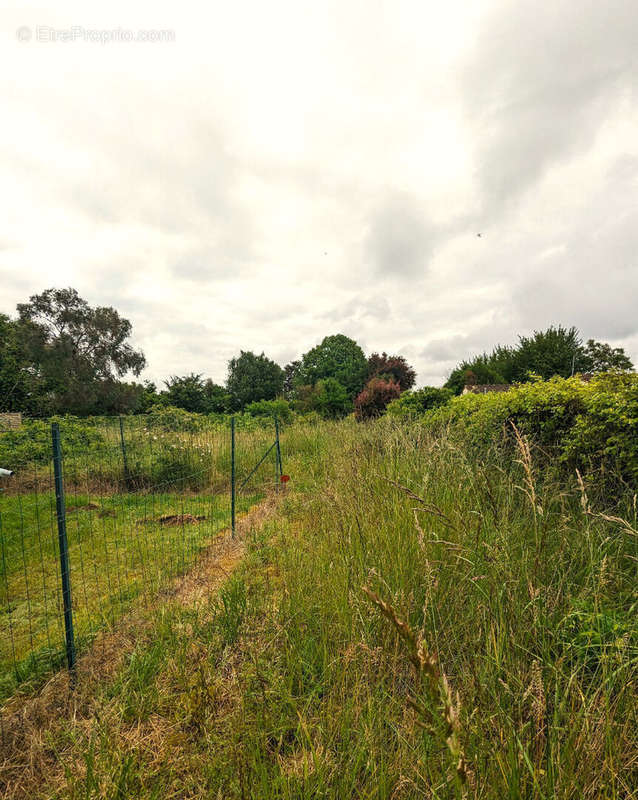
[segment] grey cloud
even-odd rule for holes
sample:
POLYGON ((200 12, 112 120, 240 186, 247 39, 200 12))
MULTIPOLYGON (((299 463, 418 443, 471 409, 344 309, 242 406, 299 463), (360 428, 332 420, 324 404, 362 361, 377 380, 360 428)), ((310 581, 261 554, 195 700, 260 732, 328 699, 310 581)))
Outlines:
POLYGON ((184 251, 170 266, 171 274, 176 278, 183 278, 198 283, 205 281, 222 281, 236 278, 244 269, 246 265, 246 259, 242 259, 238 253, 233 255, 229 247, 220 246, 216 248, 206 247, 197 247, 184 251))
POLYGON ((382 296, 374 295, 370 297, 359 296, 345 303, 325 311, 320 317, 332 323, 349 322, 353 322, 361 320, 365 317, 371 317, 377 319, 387 318, 390 314, 390 306, 388 300, 382 296))
POLYGON ((636 299, 638 295, 638 172, 636 161, 622 156, 608 172, 606 181, 595 196, 576 218, 561 245, 530 266, 530 272, 512 288, 514 305, 522 325, 538 327, 554 323, 575 324, 586 337, 625 339, 638 332, 638 318, 636 314, 636 299))
POLYGON ((540 6, 531 0, 499 6, 495 13, 487 17, 477 39, 474 57, 470 59, 462 78, 466 110, 475 127, 478 180, 483 194, 484 212, 488 216, 500 210, 532 185, 549 165, 578 149, 589 146, 610 110, 619 104, 624 91, 632 91, 637 77, 636 44, 638 40, 638 15, 632 3, 621 0, 552 3, 540 6))
POLYGON ((431 340, 420 353, 420 357, 430 362, 441 363, 445 363, 459 358, 459 354, 465 351, 472 341, 469 335, 455 335, 448 338, 431 340))
POLYGON ((402 192, 390 192, 370 213, 364 245, 364 260, 371 265, 374 272, 381 276, 412 276, 426 271, 428 261, 440 232, 430 221, 427 214, 416 198, 402 192))

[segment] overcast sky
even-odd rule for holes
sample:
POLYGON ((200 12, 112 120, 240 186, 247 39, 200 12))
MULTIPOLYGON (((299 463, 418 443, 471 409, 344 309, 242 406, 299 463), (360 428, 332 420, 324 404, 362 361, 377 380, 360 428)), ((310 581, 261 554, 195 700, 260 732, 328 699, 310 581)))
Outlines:
POLYGON ((143 376, 156 380, 193 371, 223 381, 228 359, 242 349, 263 352, 284 365, 333 332, 353 336, 367 351, 401 352, 417 368, 419 384, 440 384, 459 359, 553 323, 578 326, 583 335, 622 345, 638 363, 638 17, 635 0, 475 0, 335 0, 238 0, 206 3, 110 2, 95 6, 60 0, 46 8, 15 2, 1 12, 0 87, 0 311, 14 314, 15 304, 50 286, 73 286, 92 304, 113 305, 133 323, 135 344, 144 349, 149 365, 143 376), (170 31, 166 41, 121 41, 140 32, 170 31))

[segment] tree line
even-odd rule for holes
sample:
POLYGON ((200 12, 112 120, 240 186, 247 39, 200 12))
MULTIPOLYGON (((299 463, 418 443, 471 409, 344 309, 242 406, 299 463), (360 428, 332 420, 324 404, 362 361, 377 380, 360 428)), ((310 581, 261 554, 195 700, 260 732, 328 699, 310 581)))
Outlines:
MULTIPOLYGON (((417 375, 403 356, 374 353, 367 357, 356 341, 342 334, 328 336, 298 359, 282 367, 264 354, 242 351, 230 361, 223 386, 195 373, 168 377, 161 389, 149 381, 124 380, 126 376, 138 377, 147 363, 144 354, 130 345, 131 324, 110 307, 91 307, 73 288, 47 290, 18 305, 15 319, 0 313, 0 411, 19 411, 39 417, 68 413, 80 416, 146 412, 160 404, 199 413, 232 413, 245 410, 261 413, 290 407, 301 413, 315 412, 326 418, 338 418, 354 412, 359 420, 381 415, 389 404, 407 392, 403 400, 413 403, 439 395, 442 390, 412 392, 417 375)), ((461 392, 467 383, 511 383, 574 373, 632 369, 632 363, 622 349, 589 339, 584 345, 576 328, 558 326, 521 338, 516 346, 498 346, 492 351, 461 362, 451 373, 445 385, 449 394, 461 392)))

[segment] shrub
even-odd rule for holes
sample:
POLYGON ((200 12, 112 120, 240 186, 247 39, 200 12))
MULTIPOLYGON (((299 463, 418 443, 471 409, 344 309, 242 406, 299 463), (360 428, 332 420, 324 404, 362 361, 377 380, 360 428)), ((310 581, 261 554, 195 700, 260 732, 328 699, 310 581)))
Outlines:
MULTIPOLYGON (((155 457, 150 469, 150 482, 157 488, 162 488, 164 492, 192 490, 196 491, 205 488, 210 482, 213 469, 213 459, 215 452, 210 444, 202 443, 195 445, 190 442, 176 440, 171 442, 163 442, 162 447, 156 452, 155 457)), ((143 478, 139 483, 144 483, 143 478)))
POLYGON ((355 416, 357 420, 361 421, 375 418, 381 416, 390 402, 398 398, 401 393, 401 389, 398 383, 391 381, 387 381, 380 378, 372 378, 355 400, 355 416))
POLYGON ((52 458, 51 423, 57 421, 60 425, 63 453, 68 453, 80 451, 96 450, 105 443, 105 438, 95 426, 87 421, 70 416, 66 417, 52 417, 50 421, 36 420, 25 420, 20 428, 0 433, 0 467, 11 468, 29 463, 48 463, 52 458))
POLYGON ((293 414, 290 405, 287 400, 280 398, 273 400, 262 400, 251 403, 245 407, 244 412, 249 415, 255 417, 275 417, 285 423, 289 423, 292 419, 293 414))
POLYGON ((638 378, 636 374, 606 373, 586 384, 577 377, 565 379, 556 377, 551 380, 513 386, 510 391, 480 395, 470 394, 452 398, 446 405, 426 412, 424 422, 430 427, 451 427, 463 430, 469 447, 484 448, 496 442, 507 441, 514 425, 541 447, 547 456, 552 456, 570 468, 588 472, 599 471, 614 472, 622 480, 638 485, 638 437, 635 432, 638 421, 638 378))
POLYGON ((206 416, 184 410, 176 407, 157 404, 151 408, 150 412, 145 417, 145 424, 150 428, 158 429, 164 431, 180 431, 195 432, 201 430, 206 424, 207 419, 206 416))
POLYGON ((607 373, 602 374, 589 384, 585 410, 577 416, 563 447, 563 457, 569 462, 590 470, 600 468, 610 471, 616 471, 622 477, 638 485, 638 374, 607 373))
POLYGON ((353 409, 353 404, 347 389, 335 378, 326 378, 318 381, 315 385, 302 385, 296 388, 294 406, 295 410, 302 414, 315 413, 326 419, 337 419, 348 415, 353 409))
POLYGON ((448 388, 426 387, 417 390, 404 392, 401 396, 390 403, 387 408, 387 413, 396 417, 413 417, 424 413, 429 410, 446 404, 455 394, 448 388))

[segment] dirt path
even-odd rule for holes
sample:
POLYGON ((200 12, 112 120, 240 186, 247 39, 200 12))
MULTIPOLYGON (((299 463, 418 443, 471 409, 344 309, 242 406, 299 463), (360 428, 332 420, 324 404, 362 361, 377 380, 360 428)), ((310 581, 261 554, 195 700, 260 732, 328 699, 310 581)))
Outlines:
MULTIPOLYGON (((152 641, 154 614, 152 609, 142 607, 122 618, 114 630, 97 637, 89 651, 78 659, 75 680, 72 688, 68 671, 63 670, 55 674, 37 695, 26 699, 16 696, 7 703, 0 715, 0 796, 9 800, 34 796, 34 790, 62 770, 50 744, 61 727, 70 723, 83 727, 94 718, 96 690, 122 668, 131 652, 142 643, 152 641)), ((232 539, 228 530, 216 536, 190 571, 178 579, 157 598, 156 608, 164 604, 176 602, 186 607, 196 606, 214 595, 243 559, 248 534, 260 529, 276 510, 280 496, 273 494, 238 519, 236 537, 232 539)))

